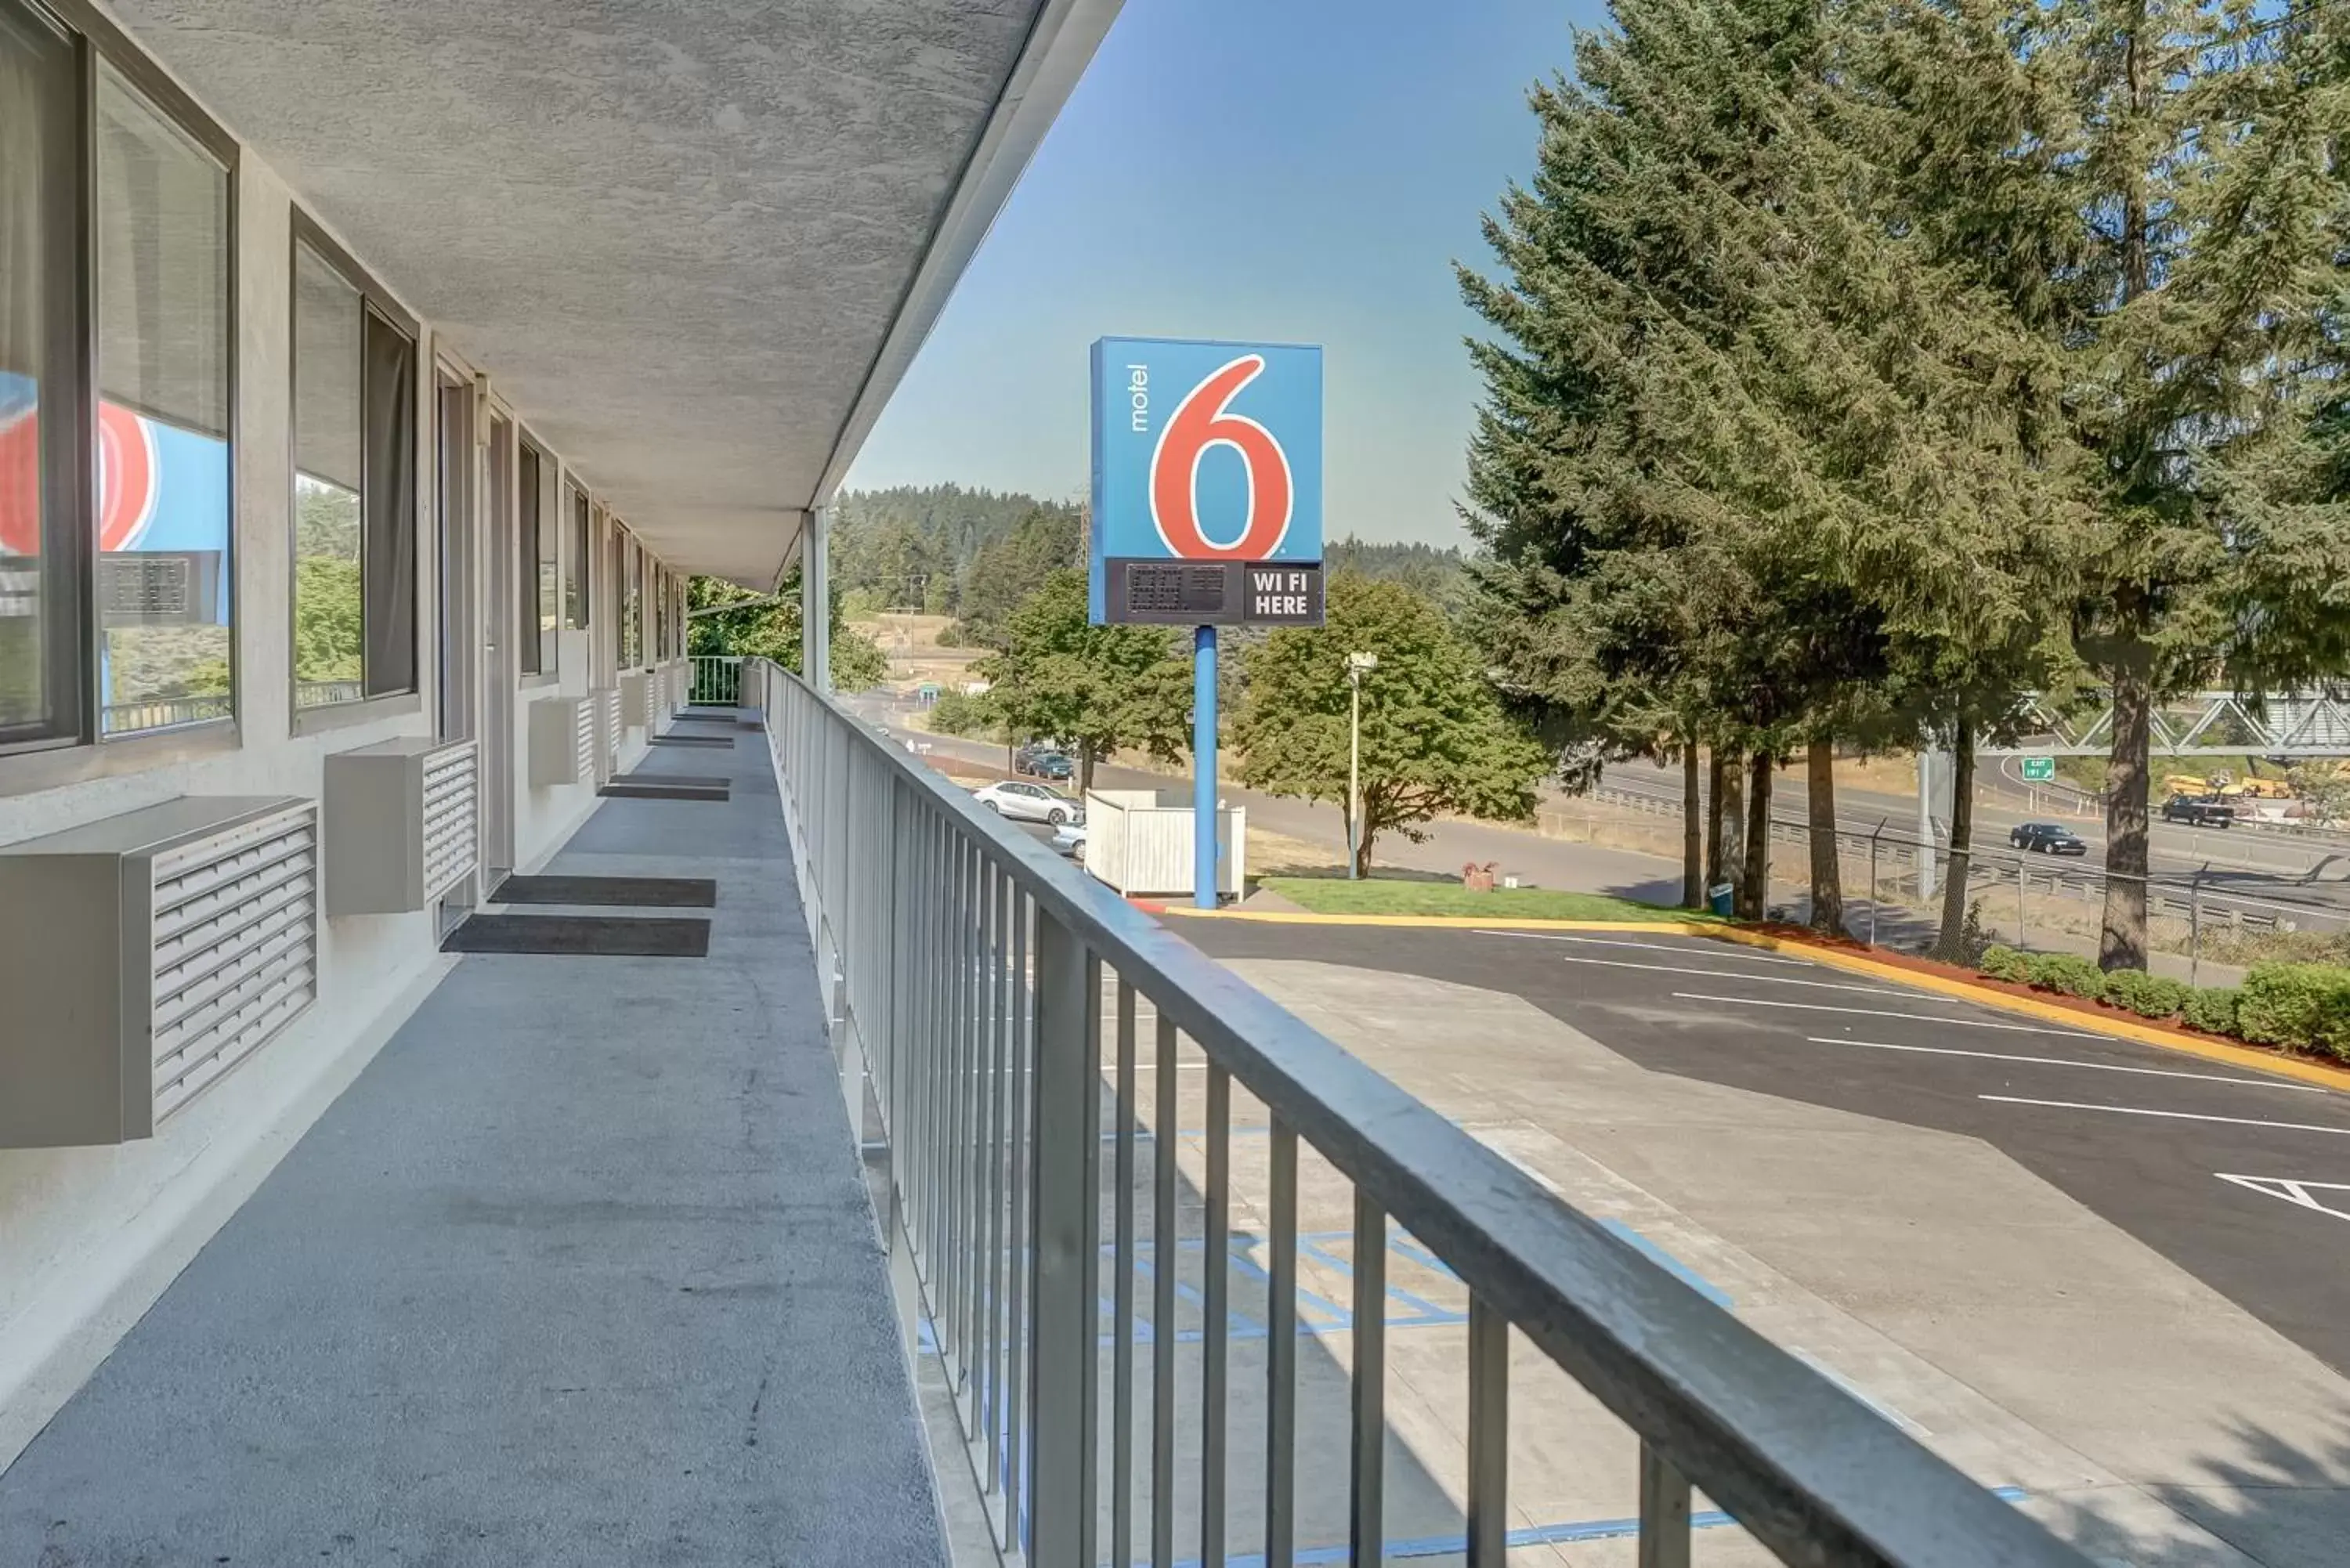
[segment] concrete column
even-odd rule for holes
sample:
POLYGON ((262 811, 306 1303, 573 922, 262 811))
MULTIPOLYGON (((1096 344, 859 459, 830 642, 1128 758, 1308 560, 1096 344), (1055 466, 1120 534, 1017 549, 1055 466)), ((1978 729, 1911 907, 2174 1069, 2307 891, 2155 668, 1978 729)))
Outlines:
POLYGON ((831 507, 814 508, 807 514, 802 550, 803 598, 803 674, 812 686, 822 692, 830 691, 829 665, 828 555, 831 507))

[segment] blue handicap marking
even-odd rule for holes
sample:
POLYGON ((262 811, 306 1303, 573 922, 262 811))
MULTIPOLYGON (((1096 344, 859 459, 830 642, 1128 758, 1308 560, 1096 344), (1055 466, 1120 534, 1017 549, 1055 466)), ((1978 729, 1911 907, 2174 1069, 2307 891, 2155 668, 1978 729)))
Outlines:
POLYGON ((1729 1309, 1734 1304, 1730 1294, 1706 1279, 1671 1253, 1647 1238, 1627 1222, 1614 1218, 1602 1218, 1599 1221, 1602 1228, 1679 1279, 1719 1307, 1729 1309))

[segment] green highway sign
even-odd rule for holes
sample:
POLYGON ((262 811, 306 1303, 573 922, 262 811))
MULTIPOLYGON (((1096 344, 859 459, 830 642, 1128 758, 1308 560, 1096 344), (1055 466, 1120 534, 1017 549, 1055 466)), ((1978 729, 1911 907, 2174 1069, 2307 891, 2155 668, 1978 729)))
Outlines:
POLYGON ((2028 782, 2049 782, 2054 780, 2055 774, 2055 759, 2052 756, 2024 756, 2021 763, 2022 778, 2028 782))

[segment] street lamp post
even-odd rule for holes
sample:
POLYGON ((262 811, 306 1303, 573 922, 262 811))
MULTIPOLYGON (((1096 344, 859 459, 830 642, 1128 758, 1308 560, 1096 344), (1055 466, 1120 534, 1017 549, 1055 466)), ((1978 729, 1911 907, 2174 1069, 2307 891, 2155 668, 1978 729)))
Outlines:
POLYGON ((1359 725, 1361 681, 1365 672, 1378 666, 1378 655, 1367 652, 1351 652, 1346 657, 1350 692, 1350 748, 1347 808, 1348 828, 1348 879, 1359 878, 1359 850, 1362 810, 1359 785, 1359 725))

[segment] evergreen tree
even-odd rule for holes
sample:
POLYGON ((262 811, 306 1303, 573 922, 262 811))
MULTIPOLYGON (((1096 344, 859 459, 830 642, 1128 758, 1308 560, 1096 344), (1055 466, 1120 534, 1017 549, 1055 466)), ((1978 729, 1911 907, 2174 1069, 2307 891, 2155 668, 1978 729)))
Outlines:
POLYGON ((2344 21, 2322 0, 2258 6, 2219 0, 2089 0, 2002 13, 1957 0, 1897 11, 1877 76, 1920 233, 2002 299, 2004 316, 2044 342, 2061 374, 2065 437, 2086 455, 2076 474, 2085 504, 2074 542, 2079 577, 2069 605, 2074 648, 2111 692, 2116 714, 2107 774, 2107 892, 2099 960, 2107 969, 2145 965, 2151 712, 2163 699, 2228 675, 2258 686, 2336 665, 2345 652, 2340 587, 2350 575, 2350 520, 2323 462, 2324 412, 2341 382, 2336 335, 2346 208, 2335 150, 2345 125, 2344 21))

